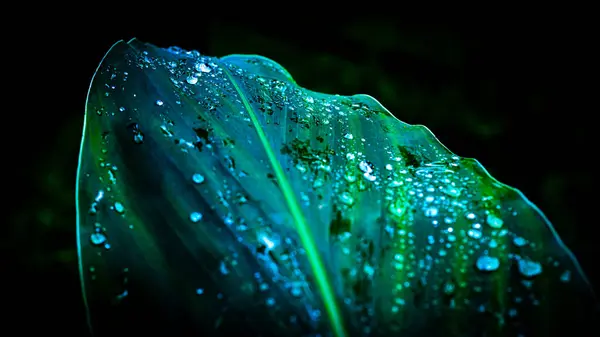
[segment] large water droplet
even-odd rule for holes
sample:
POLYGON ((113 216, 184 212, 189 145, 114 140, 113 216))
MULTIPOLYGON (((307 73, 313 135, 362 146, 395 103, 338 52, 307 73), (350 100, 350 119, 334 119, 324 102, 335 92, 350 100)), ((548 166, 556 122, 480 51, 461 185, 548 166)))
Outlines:
POLYGON ((207 65, 204 63, 197 63, 195 66, 195 68, 196 70, 204 73, 208 73, 211 72, 212 69, 207 65))
POLYGON ((489 256, 480 256, 476 262, 476 266, 478 270, 485 271, 494 271, 498 269, 500 265, 500 262, 498 258, 489 256))

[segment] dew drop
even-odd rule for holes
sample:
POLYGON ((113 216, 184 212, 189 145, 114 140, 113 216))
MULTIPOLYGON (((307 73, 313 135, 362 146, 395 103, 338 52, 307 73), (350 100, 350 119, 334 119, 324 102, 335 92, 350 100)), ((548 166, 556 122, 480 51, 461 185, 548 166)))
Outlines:
POLYGON ((361 161, 359 164, 359 169, 365 173, 368 174, 372 173, 373 171, 372 167, 370 166, 368 162, 364 161, 361 161))
POLYGON ((475 229, 471 229, 467 231, 468 236, 469 236, 475 239, 479 239, 483 236, 482 235, 481 231, 475 229))
POLYGON ((565 271, 560 277, 560 279, 561 281, 566 283, 570 281, 571 277, 571 272, 569 270, 565 270, 565 271))
POLYGON ((187 82, 188 83, 192 85, 196 84, 198 82, 198 78, 194 76, 188 76, 186 80, 187 82))
POLYGON ((447 195, 452 197, 456 197, 460 196, 461 192, 460 189, 457 188, 453 186, 449 185, 450 186, 446 186, 442 191, 447 195))
POLYGON ((397 198, 394 202, 389 205, 388 210, 391 214, 396 216, 401 217, 404 212, 402 200, 403 199, 397 198))
POLYGON ((342 193, 339 198, 342 203, 347 205, 349 206, 353 204, 354 203, 354 199, 349 192, 346 191, 342 193))
POLYGON ((488 272, 497 270, 499 268, 500 262, 498 258, 489 256, 480 256, 476 262, 476 266, 479 270, 488 272))
POLYGON ((94 233, 90 235, 90 240, 93 245, 101 245, 106 242, 107 239, 105 235, 101 233, 94 233))
POLYGON ((115 202, 114 207, 116 212, 121 213, 125 212, 124 211, 124 206, 119 202, 115 202))
POLYGON ((202 184, 200 183, 204 182, 204 178, 201 174, 197 173, 192 176, 192 178, 193 182, 197 184, 202 184))
POLYGON ((155 104, 158 106, 163 106, 164 102, 161 100, 156 100, 155 104))
POLYGON ((197 63, 195 66, 195 68, 196 70, 204 73, 208 73, 211 72, 212 69, 207 65, 204 63, 197 63))
POLYGON ((487 217, 486 221, 489 226, 496 229, 501 228, 503 225, 503 220, 495 215, 493 214, 489 214, 487 217))
POLYGON ((524 246, 527 242, 524 238, 520 237, 515 237, 513 240, 513 244, 518 247, 520 247, 524 246))
POLYGON ((190 220, 195 223, 201 220, 202 218, 202 214, 198 212, 192 212, 190 215, 190 220))
POLYGON ((540 274, 542 271, 542 267, 540 263, 533 261, 525 259, 520 259, 518 263, 519 270, 522 275, 526 277, 533 277, 540 274))
POLYGON ((345 134, 344 138, 351 140, 353 139, 353 135, 350 133, 346 133, 348 134, 345 134))
POLYGON ((204 294, 204 289, 200 288, 198 288, 197 290, 196 288, 196 293, 197 295, 201 295, 204 294))
POLYGON ((438 212, 438 209, 434 207, 430 207, 425 210, 425 216, 429 217, 433 217, 437 216, 438 212))

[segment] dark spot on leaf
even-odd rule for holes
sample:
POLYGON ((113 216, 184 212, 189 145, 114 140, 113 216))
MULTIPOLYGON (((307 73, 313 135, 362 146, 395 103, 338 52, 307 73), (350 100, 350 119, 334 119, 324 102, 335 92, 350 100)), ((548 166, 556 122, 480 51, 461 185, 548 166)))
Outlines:
POLYGON ((329 228, 330 235, 335 236, 333 235, 338 235, 346 232, 350 232, 351 227, 351 223, 349 219, 344 219, 342 216, 342 212, 338 210, 337 210, 334 205, 335 218, 331 221, 329 228))
POLYGON ((398 146, 398 149, 401 155, 401 156, 406 163, 407 166, 413 167, 415 168, 420 166, 421 162, 417 156, 406 147, 400 146, 398 146))

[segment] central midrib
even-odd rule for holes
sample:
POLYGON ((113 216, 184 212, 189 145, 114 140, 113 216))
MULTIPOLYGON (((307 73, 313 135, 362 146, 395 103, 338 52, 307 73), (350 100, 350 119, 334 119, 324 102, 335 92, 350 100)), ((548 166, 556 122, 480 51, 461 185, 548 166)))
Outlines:
POLYGON ((267 137, 258 120, 258 119, 251 106, 232 75, 223 64, 221 67, 226 75, 233 85, 250 117, 251 120, 266 153, 270 163, 274 171, 276 179, 284 195, 285 200, 289 210, 294 220, 296 229, 300 237, 301 242, 305 250, 316 280, 317 286, 320 291, 324 305, 334 333, 335 337, 346 337, 343 320, 338 307, 333 290, 329 282, 326 271, 315 242, 312 237, 310 230, 303 215, 292 188, 268 141, 267 137))

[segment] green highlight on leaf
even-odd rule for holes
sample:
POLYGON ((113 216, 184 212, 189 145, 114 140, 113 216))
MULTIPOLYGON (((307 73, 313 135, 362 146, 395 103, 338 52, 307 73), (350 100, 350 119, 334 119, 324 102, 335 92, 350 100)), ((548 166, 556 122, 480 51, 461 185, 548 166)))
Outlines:
POLYGON ((77 234, 81 281, 89 325, 95 337, 128 334, 227 336, 232 334, 255 336, 456 336, 553 335, 559 326, 573 321, 592 322, 597 301, 584 273, 543 214, 517 190, 494 180, 476 160, 458 157, 443 146, 427 128, 401 122, 375 99, 367 95, 341 96, 315 92, 299 87, 287 70, 268 58, 255 55, 233 55, 217 58, 174 47, 163 49, 135 40, 116 43, 103 59, 94 76, 88 93, 77 179, 77 234))

